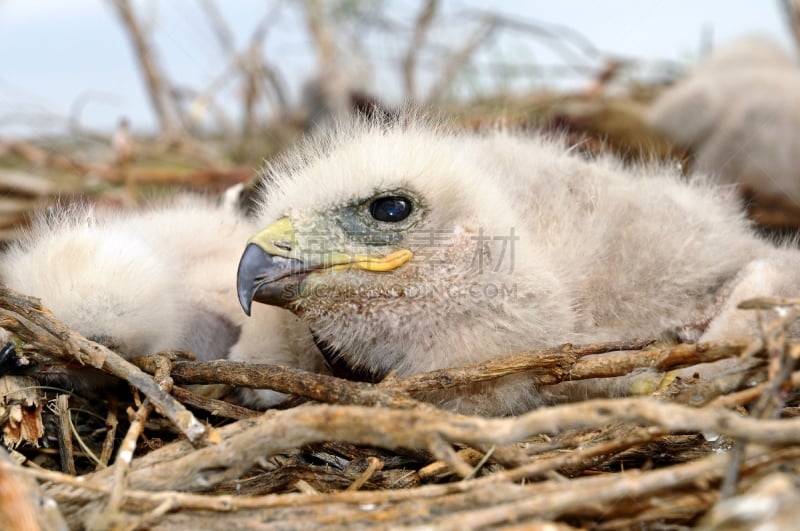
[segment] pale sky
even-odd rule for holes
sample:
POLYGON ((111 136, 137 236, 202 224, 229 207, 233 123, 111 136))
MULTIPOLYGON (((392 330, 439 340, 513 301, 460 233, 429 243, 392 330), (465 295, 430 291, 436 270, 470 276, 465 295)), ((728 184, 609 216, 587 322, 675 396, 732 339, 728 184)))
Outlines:
MULTIPOLYGON (((81 122, 93 128, 110 130, 124 114, 140 132, 153 126, 154 121, 128 41, 111 10, 103 0, 0 0, 0 137, 18 134, 21 128, 38 132, 63 130, 68 116, 78 103, 87 102, 81 114, 81 122)), ((513 17, 569 27, 585 35, 600 51, 645 59, 688 61, 697 56, 704 31, 709 32, 715 45, 752 33, 770 36, 788 50, 793 46, 777 0, 558 0, 507 1, 443 0, 453 21, 465 9, 492 9, 513 17)), ((226 62, 195 0, 136 0, 136 5, 153 28, 156 45, 171 78, 201 89, 224 72, 226 62)), ((277 65, 294 95, 316 68, 298 11, 288 8, 272 28, 265 43, 266 55, 277 65)), ((505 35, 480 57, 484 61, 531 62, 548 65, 560 61, 542 43, 526 35, 505 35)), ((403 48, 399 42, 378 42, 367 40, 376 64, 371 77, 361 83, 386 98, 398 97, 397 63, 403 48)), ((221 0, 217 3, 242 44, 267 10, 268 2, 252 0, 221 0)), ((420 1, 386 0, 394 13, 407 17, 414 14, 420 1)), ((460 26, 449 34, 446 27, 435 36, 440 41, 463 38, 460 26)))

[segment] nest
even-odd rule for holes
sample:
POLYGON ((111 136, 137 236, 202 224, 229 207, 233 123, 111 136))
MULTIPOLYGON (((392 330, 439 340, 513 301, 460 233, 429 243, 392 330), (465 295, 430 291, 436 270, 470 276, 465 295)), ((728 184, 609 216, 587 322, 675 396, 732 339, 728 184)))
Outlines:
POLYGON ((649 340, 576 346, 568 345, 523 353, 468 367, 432 372, 370 384, 280 367, 219 361, 194 363, 170 352, 128 362, 106 347, 86 339, 59 322, 39 301, 0 287, 0 326, 13 334, 13 345, 3 349, 0 365, 49 371, 104 371, 124 381, 132 391, 99 400, 31 385, 28 377, 4 377, 5 392, 0 414, 6 444, 17 448, 0 457, 0 527, 7 529, 249 529, 267 526, 281 529, 399 527, 459 529, 735 529, 770 523, 777 528, 790 528, 800 511, 796 489, 800 464, 800 419, 795 419, 800 372, 794 372, 800 345, 788 339, 786 329, 800 314, 796 300, 750 301, 751 310, 764 313, 763 336, 755 340, 658 346, 649 340), (426 393, 525 372, 537 387, 577 379, 617 377, 644 368, 666 371, 727 358, 738 358, 742 370, 706 380, 676 378, 648 396, 593 400, 546 407, 512 418, 484 418, 453 414, 414 399, 426 393), (209 385, 265 387, 296 396, 286 407, 261 413, 208 396, 209 385), (778 318, 767 322, 765 308, 778 308, 778 318))

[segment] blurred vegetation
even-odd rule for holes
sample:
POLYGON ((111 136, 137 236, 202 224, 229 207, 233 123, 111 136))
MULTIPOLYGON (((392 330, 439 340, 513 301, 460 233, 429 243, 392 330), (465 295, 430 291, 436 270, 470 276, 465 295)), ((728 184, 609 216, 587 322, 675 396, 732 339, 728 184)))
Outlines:
MULTIPOLYGON (((682 76, 684 65, 606 53, 572 28, 506 16, 501 11, 461 7, 449 0, 421 0, 413 5, 369 0, 273 0, 254 8, 252 29, 245 35, 228 21, 216 0, 197 0, 195 23, 205 24, 228 66, 204 86, 191 86, 187 80, 173 78, 160 50, 152 14, 131 0, 107 0, 121 32, 128 36, 158 127, 148 135, 132 134, 125 116, 114 132, 93 131, 81 124, 80 113, 89 95, 74 103, 74 115, 65 120, 69 136, 0 140, 0 244, 15 238, 32 212, 55 201, 86 200, 121 208, 182 189, 215 194, 243 182, 245 204, 263 163, 292 146, 302 135, 347 114, 358 113, 389 120, 406 105, 427 109, 470 130, 500 125, 520 129, 535 129, 563 136, 580 151, 589 155, 610 152, 629 161, 665 161, 689 172, 692 154, 672 144, 644 122, 647 107, 664 88, 682 76), (294 74, 291 64, 267 45, 274 27, 287 24, 306 38, 316 61, 316 71, 301 85, 288 83, 294 74)), ((753 218, 764 227, 784 233, 800 227, 800 209, 746 189, 741 195, 753 218)), ((795 13, 786 0, 787 20, 795 13)))
MULTIPOLYGON (((13 239, 29 213, 57 199, 66 200, 77 197, 121 207, 177 189, 217 193, 239 182, 251 186, 262 163, 291 146, 302 134, 348 113, 378 114, 390 119, 403 100, 451 118, 468 129, 499 124, 521 128, 539 128, 565 135, 588 152, 611 151, 629 159, 655 158, 683 160, 685 155, 643 124, 641 112, 659 85, 632 80, 643 70, 653 67, 632 57, 616 57, 600 52, 582 36, 568 28, 508 18, 497 12, 463 9, 455 12, 448 1, 425 0, 398 13, 394 4, 369 0, 270 2, 253 16, 262 16, 242 46, 236 46, 235 32, 214 0, 198 0, 198 6, 229 63, 223 75, 205 87, 187 87, 184 80, 170 79, 168 65, 161 64, 151 25, 131 0, 108 0, 122 31, 128 36, 159 127, 151 136, 132 136, 124 117, 115 133, 88 131, 73 117, 68 138, 0 139, 0 240, 13 239), (317 59, 317 73, 303 85, 301 94, 289 94, 287 67, 264 46, 270 31, 287 11, 294 12, 299 31, 307 33, 317 59), (542 89, 540 79, 564 74, 535 63, 508 64, 497 47, 499 36, 507 35, 545 47, 565 61, 567 75, 580 79, 571 89, 542 89), (399 55, 390 72, 373 51, 375 40, 391 42, 399 55), (232 105, 227 99, 232 89, 238 98, 232 105)), ((667 62, 656 66, 660 79, 674 77, 679 68, 667 62)))

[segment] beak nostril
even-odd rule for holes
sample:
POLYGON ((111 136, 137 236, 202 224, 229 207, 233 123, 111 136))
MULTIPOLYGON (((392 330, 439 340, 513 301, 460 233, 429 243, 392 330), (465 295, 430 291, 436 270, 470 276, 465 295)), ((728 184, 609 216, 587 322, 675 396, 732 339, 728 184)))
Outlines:
POLYGON ((284 240, 275 240, 277 241, 273 241, 273 245, 278 248, 284 251, 290 252, 292 249, 291 243, 284 240))

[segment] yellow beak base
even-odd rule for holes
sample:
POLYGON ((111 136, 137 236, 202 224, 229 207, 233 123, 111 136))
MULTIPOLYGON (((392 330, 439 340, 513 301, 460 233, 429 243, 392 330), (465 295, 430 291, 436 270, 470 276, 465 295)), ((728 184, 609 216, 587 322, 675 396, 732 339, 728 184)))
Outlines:
POLYGON ((299 260, 305 263, 308 270, 327 271, 340 271, 350 269, 355 269, 373 272, 386 272, 396 269, 410 260, 414 254, 409 250, 405 249, 394 251, 383 257, 378 257, 367 255, 353 255, 344 253, 323 251, 317 252, 305 253, 298 248, 294 229, 289 218, 281 218, 252 237, 249 242, 255 244, 270 255, 299 260))

